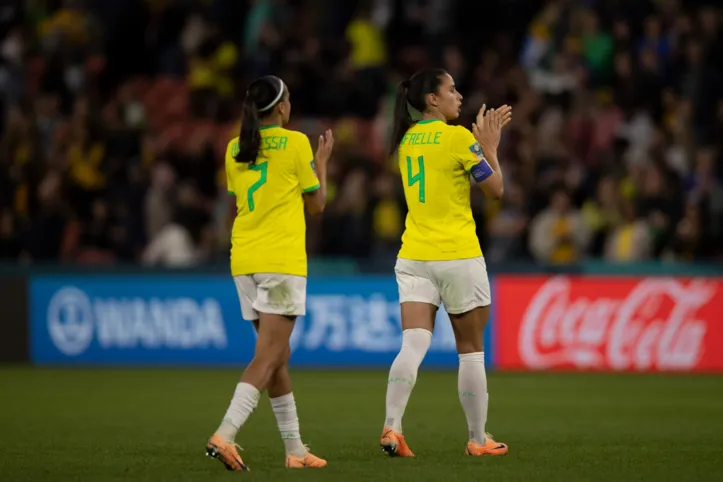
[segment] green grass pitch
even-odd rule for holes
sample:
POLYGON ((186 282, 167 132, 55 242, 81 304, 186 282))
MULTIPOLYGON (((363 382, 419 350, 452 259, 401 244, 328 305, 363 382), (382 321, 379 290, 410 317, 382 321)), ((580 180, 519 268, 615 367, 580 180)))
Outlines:
POLYGON ((349 482, 378 480, 401 481, 572 481, 668 481, 683 482, 723 480, 723 376, 674 376, 492 373, 489 377, 490 407, 488 429, 511 447, 508 457, 465 457, 466 425, 456 394, 456 373, 421 372, 405 418, 405 434, 416 459, 390 459, 381 453, 378 442, 384 415, 385 372, 346 371, 295 371, 293 375, 303 437, 315 453, 328 459, 328 469, 291 471, 283 469, 283 449, 268 402, 265 398, 238 438, 251 473, 226 473, 221 464, 204 456, 205 442, 222 417, 241 370, 40 369, 0 367, 0 480, 11 482, 112 481, 259 481, 312 480, 349 482))

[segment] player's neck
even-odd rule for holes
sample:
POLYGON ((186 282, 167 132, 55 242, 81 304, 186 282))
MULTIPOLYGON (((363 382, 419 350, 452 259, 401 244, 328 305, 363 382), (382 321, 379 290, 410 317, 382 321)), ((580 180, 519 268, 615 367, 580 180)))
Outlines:
POLYGON ((422 117, 422 121, 440 121, 446 124, 446 120, 444 116, 440 114, 430 113, 423 113, 422 117))
POLYGON ((262 120, 259 124, 261 128, 277 127, 281 127, 282 126, 282 122, 280 118, 274 117, 272 118, 262 120))

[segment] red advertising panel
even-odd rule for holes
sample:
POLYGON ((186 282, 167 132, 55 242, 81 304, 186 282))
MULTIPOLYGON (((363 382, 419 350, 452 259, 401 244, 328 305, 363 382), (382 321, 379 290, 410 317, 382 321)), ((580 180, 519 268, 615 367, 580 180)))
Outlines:
POLYGON ((495 322, 497 365, 500 369, 640 371, 723 371, 723 279, 651 277, 533 277, 499 276, 496 282, 496 315, 495 322))

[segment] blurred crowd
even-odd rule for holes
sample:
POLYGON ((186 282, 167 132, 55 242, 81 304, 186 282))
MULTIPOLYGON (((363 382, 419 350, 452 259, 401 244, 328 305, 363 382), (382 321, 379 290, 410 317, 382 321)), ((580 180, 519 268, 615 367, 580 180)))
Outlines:
POLYGON ((506 183, 504 200, 493 203, 474 191, 473 210, 484 254, 490 262, 531 261, 548 264, 572 264, 592 257, 620 263, 655 259, 695 261, 723 258, 723 10, 714 3, 676 0, 518 0, 479 2, 444 0, 378 0, 341 2, 332 0, 18 0, 0 4, 0 259, 40 263, 58 261, 89 264, 138 263, 174 266, 227 261, 232 200, 226 195, 223 155, 227 142, 238 133, 239 104, 249 80, 269 72, 280 76, 290 85, 293 125, 314 139, 325 127, 333 127, 337 141, 330 169, 329 207, 323 216, 309 219, 309 249, 313 256, 350 258, 386 265, 396 255, 406 212, 396 165, 385 157, 396 84, 419 68, 442 65, 454 78, 465 99, 460 123, 468 126, 481 105, 513 104, 514 119, 504 134, 500 153, 506 183))

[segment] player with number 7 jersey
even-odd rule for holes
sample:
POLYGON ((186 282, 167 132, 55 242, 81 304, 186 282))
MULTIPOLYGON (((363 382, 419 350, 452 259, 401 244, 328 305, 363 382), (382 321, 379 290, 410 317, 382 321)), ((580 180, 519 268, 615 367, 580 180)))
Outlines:
POLYGON ((251 83, 244 98, 240 135, 228 144, 225 160, 228 190, 236 198, 236 214, 231 236, 231 271, 238 294, 243 318, 251 322, 258 334, 254 356, 241 377, 227 411, 219 427, 207 442, 205 454, 222 462, 228 470, 243 471, 248 469, 237 450, 236 435, 256 408, 262 392, 267 391, 286 452, 285 464, 286 468, 324 468, 327 462, 311 453, 301 439, 298 417, 288 369, 290 350, 289 342, 296 318, 305 314, 307 265, 306 246, 305 206, 312 215, 322 212, 326 201, 326 164, 333 148, 333 136, 329 129, 319 139, 319 146, 314 158, 307 135, 283 128, 289 121, 291 107, 289 91, 281 78, 266 75, 251 83))
POLYGON ((233 276, 261 273, 276 273, 300 276, 307 276, 306 241, 303 193, 313 193, 321 187, 315 171, 314 158, 308 137, 303 133, 286 129, 278 125, 260 126, 260 157, 253 163, 241 163, 234 160, 239 151, 239 139, 235 138, 228 144, 226 156, 226 167, 228 191, 236 197, 237 214, 233 224, 231 240, 231 268, 233 276))

